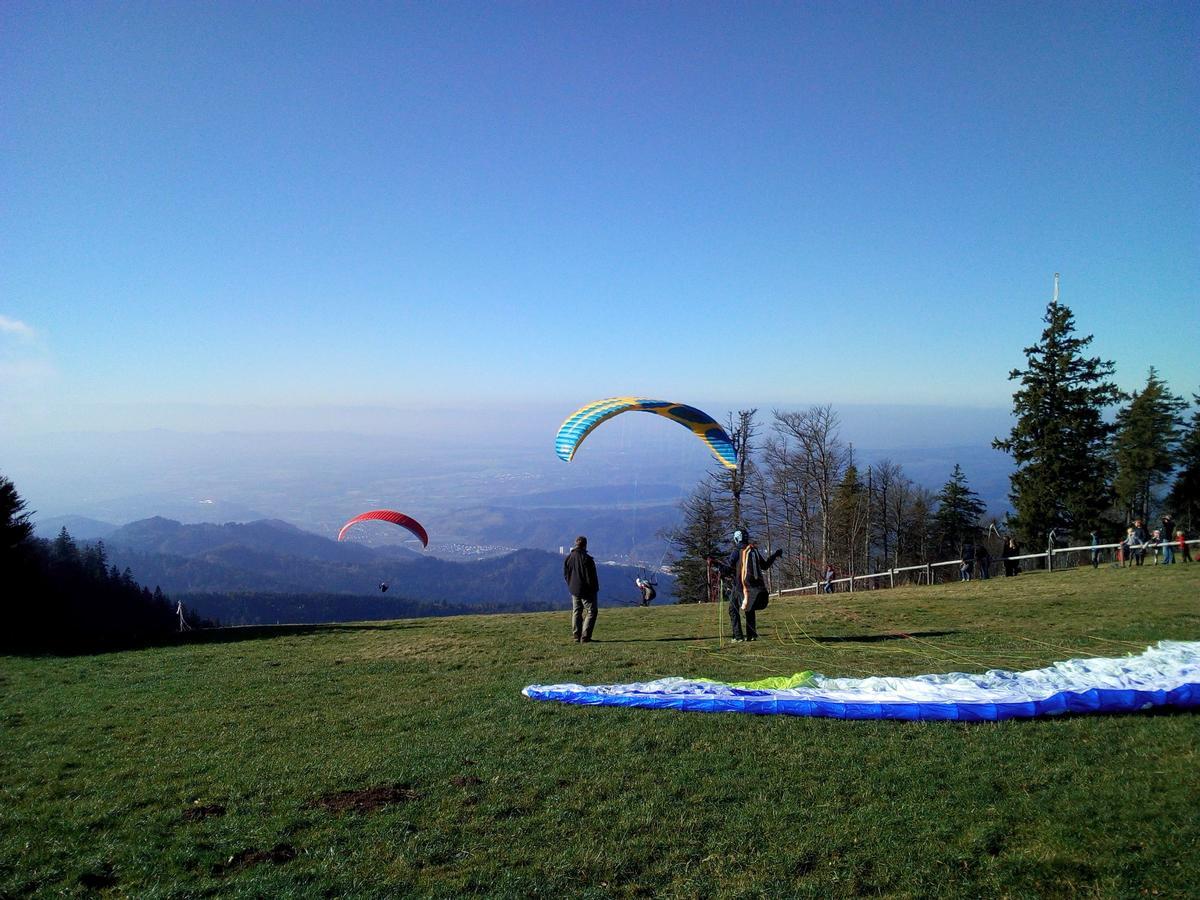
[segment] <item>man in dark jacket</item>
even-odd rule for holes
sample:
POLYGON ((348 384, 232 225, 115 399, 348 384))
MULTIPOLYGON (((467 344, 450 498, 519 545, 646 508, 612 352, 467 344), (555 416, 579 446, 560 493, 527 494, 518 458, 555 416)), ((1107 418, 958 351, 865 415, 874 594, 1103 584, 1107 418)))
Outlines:
POLYGON ((564 577, 572 597, 572 632, 574 641, 583 643, 590 642, 597 614, 597 601, 599 585, 594 559, 586 552, 587 538, 580 535, 576 540, 573 548, 564 561, 564 577))
POLYGON ((763 558, 747 529, 743 527, 734 532, 734 548, 725 564, 716 563, 723 575, 733 575, 733 589, 730 594, 728 610, 733 634, 732 642, 757 641, 756 610, 766 605, 767 593, 764 574, 783 553, 779 548, 767 558, 763 558), (746 627, 744 638, 739 612, 745 616, 746 627))

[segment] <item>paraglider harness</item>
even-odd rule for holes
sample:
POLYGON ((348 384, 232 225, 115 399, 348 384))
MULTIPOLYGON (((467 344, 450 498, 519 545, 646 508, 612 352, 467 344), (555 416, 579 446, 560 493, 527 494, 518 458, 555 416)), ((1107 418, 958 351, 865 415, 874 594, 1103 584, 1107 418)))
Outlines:
POLYGON ((747 608, 752 608, 756 611, 764 609, 768 606, 769 596, 762 573, 762 560, 755 546, 751 543, 747 543, 740 551, 740 578, 744 601, 747 608))
POLYGON ((639 577, 635 581, 639 589, 641 596, 642 606, 648 606, 656 598, 657 594, 653 579, 639 577))

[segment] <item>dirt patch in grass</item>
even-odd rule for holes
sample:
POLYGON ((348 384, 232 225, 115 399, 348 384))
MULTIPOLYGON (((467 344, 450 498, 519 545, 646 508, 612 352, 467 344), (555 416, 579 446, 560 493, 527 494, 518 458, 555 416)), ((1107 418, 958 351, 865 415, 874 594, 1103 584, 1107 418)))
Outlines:
POLYGON ((204 805, 196 805, 184 810, 181 817, 183 821, 188 822, 200 821, 206 818, 221 816, 226 813, 226 808, 220 804, 208 804, 204 805))
POLYGON ((459 775, 453 776, 450 780, 452 784, 458 787, 466 787, 480 785, 483 781, 475 775, 468 774, 466 775, 459 775))
POLYGON ((388 805, 408 802, 420 798, 418 792, 403 784, 381 785, 362 789, 350 790, 329 793, 309 802, 306 806, 326 809, 333 812, 353 811, 358 812, 370 812, 388 805))
POLYGON ((283 864, 291 861, 296 857, 297 851, 292 845, 281 843, 269 850, 261 850, 253 847, 244 849, 233 855, 223 864, 214 867, 214 874, 226 874, 243 870, 252 866, 264 863, 283 864))
POLYGON ((78 880, 79 885, 91 891, 97 891, 115 887, 118 883, 118 878, 109 870, 105 870, 98 872, 88 872, 81 875, 78 880))

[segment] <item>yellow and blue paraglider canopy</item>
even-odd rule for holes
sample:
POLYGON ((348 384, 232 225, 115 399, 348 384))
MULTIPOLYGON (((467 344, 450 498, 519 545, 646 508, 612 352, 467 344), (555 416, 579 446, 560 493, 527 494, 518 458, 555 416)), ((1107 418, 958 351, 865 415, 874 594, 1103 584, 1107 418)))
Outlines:
POLYGON ((635 411, 654 413, 686 427, 706 444, 713 455, 724 467, 732 469, 737 467, 736 451, 728 435, 712 417, 700 410, 687 405, 635 397, 618 397, 596 401, 585 405, 568 417, 558 431, 555 444, 556 454, 564 461, 571 461, 580 444, 599 425, 618 414, 635 411))

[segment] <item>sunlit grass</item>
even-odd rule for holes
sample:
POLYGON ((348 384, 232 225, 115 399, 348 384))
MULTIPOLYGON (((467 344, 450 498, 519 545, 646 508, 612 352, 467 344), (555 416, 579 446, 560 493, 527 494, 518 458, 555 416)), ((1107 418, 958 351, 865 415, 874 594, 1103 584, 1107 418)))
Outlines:
POLYGON ((569 612, 239 631, 208 642, 78 658, 0 658, 0 894, 54 894, 304 896, 815 896, 869 894, 920 896, 1186 895, 1200 878, 1196 714, 1162 713, 977 724, 873 722, 693 714, 533 703, 518 693, 529 682, 609 683, 683 674, 735 680, 813 669, 833 676, 1031 667, 1078 655, 1122 655, 1164 638, 1200 639, 1200 565, 1090 571, 773 602, 760 618, 763 639, 751 645, 721 644, 719 611, 710 606, 603 609, 592 646, 569 642, 569 612), (366 811, 328 809, 329 794, 387 786, 394 801, 366 811))

